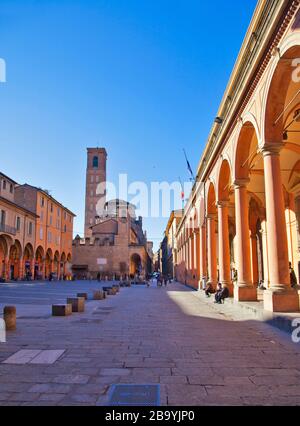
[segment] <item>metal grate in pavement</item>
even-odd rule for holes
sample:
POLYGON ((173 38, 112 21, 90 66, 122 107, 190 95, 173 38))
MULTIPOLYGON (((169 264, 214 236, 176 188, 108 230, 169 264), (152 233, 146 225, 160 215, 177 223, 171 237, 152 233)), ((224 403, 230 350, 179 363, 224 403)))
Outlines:
POLYGON ((160 385, 145 385, 123 384, 112 385, 110 390, 109 401, 109 406, 160 406, 160 385))

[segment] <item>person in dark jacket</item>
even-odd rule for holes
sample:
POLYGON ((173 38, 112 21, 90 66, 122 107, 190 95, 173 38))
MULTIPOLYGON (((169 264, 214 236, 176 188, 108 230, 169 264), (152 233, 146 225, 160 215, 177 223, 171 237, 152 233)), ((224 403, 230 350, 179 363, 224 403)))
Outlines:
POLYGON ((292 288, 295 288, 298 284, 296 275, 294 269, 292 268, 292 264, 293 263, 289 262, 290 279, 290 283, 292 288))
POLYGON ((211 283, 207 283, 206 287, 205 288, 205 293, 208 298, 212 295, 210 294, 214 294, 215 292, 213 287, 211 283))
POLYGON ((219 283, 217 292, 215 296, 215 303, 220 304, 222 304, 226 298, 229 298, 229 291, 227 287, 223 287, 221 283, 219 283))

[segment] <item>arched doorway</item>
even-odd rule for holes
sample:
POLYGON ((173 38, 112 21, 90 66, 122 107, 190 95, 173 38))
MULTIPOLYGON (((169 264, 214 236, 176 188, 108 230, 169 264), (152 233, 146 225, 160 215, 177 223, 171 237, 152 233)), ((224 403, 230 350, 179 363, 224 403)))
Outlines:
POLYGON ((139 276, 141 274, 142 270, 142 261, 140 255, 135 253, 135 254, 132 255, 130 259, 130 275, 133 277, 137 275, 139 276))
POLYGON ((32 246, 29 242, 25 247, 24 251, 23 260, 23 272, 24 276, 27 280, 31 280, 34 276, 34 251, 32 246))
POLYGON ((0 238, 0 277, 3 281, 4 280, 8 279, 6 264, 5 262, 6 262, 9 252, 9 244, 7 240, 4 235, 1 235, 0 238))
POLYGON ((14 243, 10 248, 9 253, 9 279, 12 280, 17 280, 21 278, 20 276, 21 260, 22 254, 22 250, 20 242, 16 239, 14 243))
POLYGON ((52 269, 53 255, 52 250, 49 248, 46 253, 45 266, 45 275, 47 280, 49 278, 51 273, 52 273, 52 269))
POLYGON ((35 260, 34 279, 37 280, 41 280, 45 278, 45 273, 44 262, 45 262, 44 258, 45 256, 43 247, 39 246, 36 251, 35 260))
POLYGON ((66 254, 63 252, 61 256, 60 263, 60 279, 64 279, 64 278, 66 274, 66 254))
POLYGON ((53 268, 52 272, 54 273, 54 279, 59 279, 60 277, 60 256, 58 251, 56 251, 54 255, 53 268))

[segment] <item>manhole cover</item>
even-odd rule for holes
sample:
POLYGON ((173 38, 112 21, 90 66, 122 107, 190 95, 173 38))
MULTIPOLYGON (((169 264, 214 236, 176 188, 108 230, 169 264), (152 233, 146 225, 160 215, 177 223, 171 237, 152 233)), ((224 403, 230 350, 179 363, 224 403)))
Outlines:
POLYGON ((110 406, 160 406, 160 385, 123 385, 117 384, 119 385, 112 385, 110 392, 110 396, 109 403, 110 406))

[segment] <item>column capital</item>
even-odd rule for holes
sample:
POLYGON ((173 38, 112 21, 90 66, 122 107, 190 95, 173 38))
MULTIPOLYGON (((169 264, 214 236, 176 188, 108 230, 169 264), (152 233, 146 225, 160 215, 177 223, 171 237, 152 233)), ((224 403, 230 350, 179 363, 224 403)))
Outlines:
POLYGON ((208 213, 210 214, 206 214, 208 215, 206 216, 208 220, 216 220, 217 218, 217 214, 215 213, 208 213))
POLYGON ((237 179, 235 180, 233 186, 234 184, 234 189, 247 188, 248 184, 249 186, 250 180, 249 178, 240 178, 242 179, 237 179))
POLYGON ((286 143, 276 143, 272 144, 267 144, 260 148, 259 151, 264 157, 269 156, 279 156, 279 155, 285 144, 286 143))
POLYGON ((224 208, 229 206, 229 200, 221 200, 216 202, 216 207, 219 208, 224 208))

